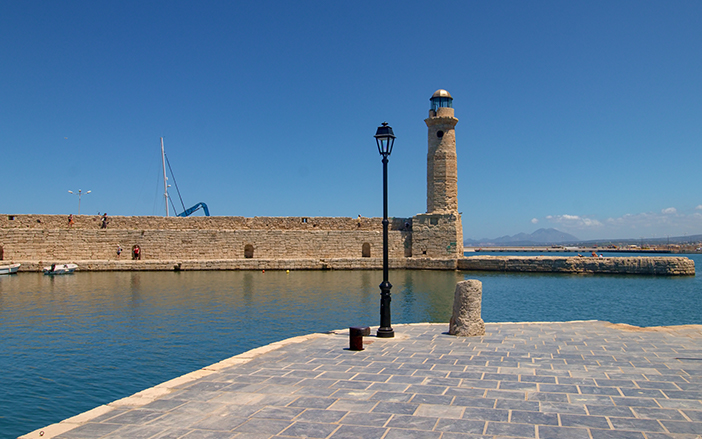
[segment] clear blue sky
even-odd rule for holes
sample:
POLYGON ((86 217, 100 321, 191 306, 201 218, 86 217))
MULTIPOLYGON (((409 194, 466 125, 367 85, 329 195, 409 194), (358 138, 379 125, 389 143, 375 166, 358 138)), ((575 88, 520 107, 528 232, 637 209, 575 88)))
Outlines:
POLYGON ((159 139, 161 135, 187 208, 203 200, 214 215, 271 216, 382 216, 382 166, 373 137, 377 125, 386 120, 398 136, 389 166, 391 216, 408 217, 426 210, 426 125, 430 94, 441 87, 452 93, 458 123, 459 203, 466 238, 492 238, 551 226, 583 239, 660 237, 702 233, 702 1, 468 1, 431 2, 230 1, 68 1, 0 3, 0 143, 3 183, 0 212, 11 214, 43 213, 58 214, 78 213, 78 198, 67 190, 93 191, 82 197, 82 214, 164 215, 159 139))

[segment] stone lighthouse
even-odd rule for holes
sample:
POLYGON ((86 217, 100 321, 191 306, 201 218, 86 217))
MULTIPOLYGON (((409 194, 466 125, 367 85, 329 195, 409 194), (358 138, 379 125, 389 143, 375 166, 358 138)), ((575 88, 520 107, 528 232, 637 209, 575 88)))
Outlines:
POLYGON ((453 213, 458 211, 457 196, 457 160, 455 130, 458 119, 454 117, 453 100, 448 91, 440 89, 435 92, 430 99, 431 105, 429 116, 425 121, 428 128, 427 183, 427 213, 453 213))
POLYGON ((441 89, 435 92, 430 99, 429 117, 425 120, 428 130, 427 179, 427 213, 416 215, 413 219, 413 232, 412 255, 419 257, 423 256, 437 258, 455 258, 463 256, 463 234, 457 199, 457 159, 455 129, 458 119, 454 116, 453 99, 448 91, 441 89))

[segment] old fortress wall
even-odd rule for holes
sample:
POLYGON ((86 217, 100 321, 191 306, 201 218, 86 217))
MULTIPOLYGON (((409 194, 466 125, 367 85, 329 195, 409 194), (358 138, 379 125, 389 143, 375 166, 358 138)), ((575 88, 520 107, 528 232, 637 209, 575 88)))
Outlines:
MULTIPOLYGON (((130 259, 133 246, 139 245, 143 260, 179 260, 377 258, 382 256, 382 218, 280 217, 192 217, 188 218, 147 216, 143 217, 110 216, 107 228, 102 230, 99 216, 74 216, 74 224, 70 226, 66 215, 5 215, 0 215, 0 245, 4 260, 38 261, 107 260, 117 259, 117 247, 123 248, 121 260, 130 259)), ((456 258, 462 255, 462 246, 456 243, 450 232, 456 229, 457 217, 450 215, 424 215, 420 218, 393 218, 390 223, 389 238, 389 258, 408 258, 416 255, 427 258, 456 258), (420 238, 415 244, 413 226, 420 238)))

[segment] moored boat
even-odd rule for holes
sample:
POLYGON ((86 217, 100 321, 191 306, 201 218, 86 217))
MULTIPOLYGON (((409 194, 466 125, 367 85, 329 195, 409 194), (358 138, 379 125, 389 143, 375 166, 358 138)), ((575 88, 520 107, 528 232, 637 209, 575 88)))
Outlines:
POLYGON ((78 266, 72 263, 67 264, 52 264, 51 266, 43 268, 43 273, 47 275, 72 274, 78 266))
POLYGON ((20 263, 16 263, 14 264, 4 265, 0 265, 0 275, 11 274, 17 273, 18 270, 21 264, 20 263))

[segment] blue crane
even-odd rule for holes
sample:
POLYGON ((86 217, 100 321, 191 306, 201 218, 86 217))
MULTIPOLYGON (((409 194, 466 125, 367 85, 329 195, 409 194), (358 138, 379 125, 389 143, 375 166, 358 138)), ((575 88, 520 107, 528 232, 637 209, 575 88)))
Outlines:
POLYGON ((200 202, 194 206, 185 210, 181 213, 177 214, 178 217, 186 217, 192 214, 201 208, 203 209, 205 216, 210 216, 208 208, 206 204, 202 202, 200 202))

